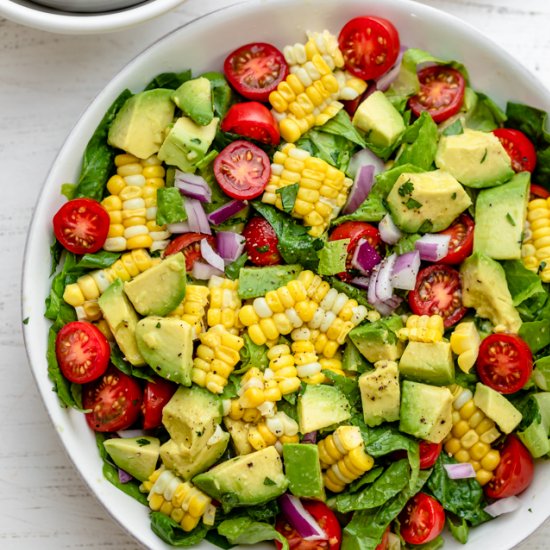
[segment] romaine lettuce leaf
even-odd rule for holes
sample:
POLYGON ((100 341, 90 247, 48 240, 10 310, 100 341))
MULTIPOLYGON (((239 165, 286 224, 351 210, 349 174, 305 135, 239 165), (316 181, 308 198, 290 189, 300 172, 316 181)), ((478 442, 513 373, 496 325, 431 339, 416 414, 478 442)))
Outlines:
POLYGON ((406 165, 410 164, 427 171, 432 168, 437 150, 439 137, 437 125, 432 118, 427 112, 423 112, 419 118, 411 125, 407 128, 402 138, 402 148, 395 162, 395 166, 406 165))

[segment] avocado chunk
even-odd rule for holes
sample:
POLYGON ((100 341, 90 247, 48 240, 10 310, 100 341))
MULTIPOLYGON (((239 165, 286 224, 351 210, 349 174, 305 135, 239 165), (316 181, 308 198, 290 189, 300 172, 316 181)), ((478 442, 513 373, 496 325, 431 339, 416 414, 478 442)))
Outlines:
POLYGON ((193 363, 193 328, 187 323, 176 317, 168 317, 150 316, 142 319, 137 323, 135 334, 139 351, 149 365, 161 376, 166 379, 185 386, 191 386, 191 371, 193 363))
POLYGON ((160 442, 158 438, 145 436, 130 438, 116 438, 108 439, 103 442, 105 449, 115 464, 120 468, 140 481, 144 481, 148 479, 155 470, 159 458, 160 448, 160 442))
POLYGON ((298 497, 325 501, 325 492, 317 444, 287 443, 283 445, 283 458, 285 466, 285 472, 289 482, 289 490, 293 495, 298 497))
POLYGON ((307 385, 302 395, 298 397, 297 411, 300 432, 304 434, 337 424, 347 420, 351 417, 350 406, 344 394, 337 387, 320 384, 318 385, 307 385))
POLYGON ((450 342, 439 342, 429 343, 409 341, 401 358, 399 364, 399 372, 405 378, 415 381, 440 386, 452 384, 454 382, 455 372, 450 342))
POLYGON ((380 361, 375 364, 375 370, 363 374, 359 377, 358 382, 361 395, 364 418, 366 424, 370 427, 374 427, 379 425, 384 422, 393 422, 399 420, 400 400, 399 372, 397 364, 393 361, 380 361))
POLYGON ((178 118, 166 137, 158 153, 158 158, 162 161, 169 165, 175 166, 184 172, 194 172, 197 164, 204 158, 215 136, 219 119, 214 117, 207 126, 200 126, 187 117, 178 118))
POLYGON ((220 425, 222 414, 222 408, 220 399, 208 391, 197 386, 186 388, 180 387, 163 409, 163 423, 171 438, 161 446, 160 452, 162 461, 167 468, 174 471, 184 480, 189 480, 196 474, 204 471, 216 462, 226 450, 229 440, 229 434, 223 431, 220 425))
POLYGON ((233 448, 238 455, 243 455, 248 454, 254 451, 253 447, 250 444, 248 438, 248 432, 249 424, 241 420, 233 420, 228 416, 223 417, 223 423, 230 435, 231 441, 233 448))
POLYGON ((402 387, 402 396, 399 429, 406 433, 433 443, 441 443, 450 432, 452 427, 452 409, 453 395, 447 387, 440 387, 409 381, 404 381, 402 387))
POLYGON ((435 163, 437 167, 450 173, 463 185, 473 188, 481 188, 497 186, 509 180, 514 174, 509 156, 498 138, 490 132, 483 132, 466 128, 463 133, 441 137, 435 159, 435 163))
POLYGON ((538 458, 547 454, 550 452, 550 392, 542 392, 534 394, 529 398, 530 401, 529 406, 536 407, 536 412, 533 416, 532 422, 525 428, 517 432, 517 435, 527 448, 534 458, 538 458))
POLYGON ((405 124, 402 116, 387 98, 382 91, 376 91, 368 96, 358 107, 353 117, 352 122, 354 126, 367 133, 367 140, 377 147, 389 147, 396 143, 405 130, 405 124))
POLYGON ((518 426, 522 419, 522 415, 506 397, 493 389, 481 383, 477 383, 474 398, 475 405, 484 412, 487 417, 494 421, 505 434, 509 434, 518 426))
POLYGON ((494 188, 483 190, 479 193, 476 202, 474 238, 474 252, 479 252, 497 260, 516 259, 521 259, 521 247, 529 198, 530 176, 529 172, 523 172, 514 176, 509 182, 494 188))
POLYGON ((171 99, 172 90, 159 88, 138 93, 127 100, 115 117, 109 129, 108 136, 108 143, 112 146, 127 152, 141 159, 146 159, 158 152, 164 140, 166 128, 171 124, 174 116, 175 106, 171 99))
POLYGON ((476 252, 464 261, 460 269, 460 273, 462 281, 462 301, 465 306, 474 308, 479 316, 490 320, 494 326, 502 326, 505 330, 517 334, 522 322, 520 316, 513 305, 513 301, 508 287, 504 269, 499 263, 483 254, 476 252))
POLYGON ((283 472, 282 460, 274 446, 269 446, 263 449, 247 455, 237 457, 221 463, 210 470, 194 477, 193 482, 197 487, 213 498, 221 502, 226 512, 234 507, 260 505, 275 498, 284 493, 288 486, 288 481, 283 472))
POLYGON ((173 311, 182 301, 185 295, 186 283, 185 258, 182 252, 171 255, 152 267, 143 272, 124 284, 124 291, 136 309, 141 315, 148 316, 154 315, 159 316, 164 316, 173 311))
POLYGON ((196 124, 204 126, 209 124, 212 120, 214 116, 214 111, 212 101, 212 94, 210 81, 204 77, 200 77, 184 82, 172 95, 172 99, 185 115, 192 119, 196 124))
POLYGON ((420 232, 438 232, 445 229, 465 210, 472 204, 471 199, 457 180, 450 173, 440 170, 416 173, 403 173, 398 177, 387 198, 387 204, 395 224, 403 231, 411 233, 420 232))
POLYGON ((116 279, 105 291, 98 299, 98 304, 120 349, 128 361, 135 366, 141 366, 145 365, 145 361, 138 349, 135 332, 138 321, 138 316, 125 294, 123 288, 123 283, 120 279, 116 279))
POLYGON ((297 278, 302 269, 301 265, 275 265, 277 266, 257 267, 249 267, 241 268, 239 272, 239 285, 238 292, 241 299, 248 299, 263 296, 269 291, 277 289, 291 281, 297 278))
POLYGON ((403 351, 403 344, 396 335, 397 331, 403 327, 403 322, 399 316, 396 315, 381 319, 373 323, 366 323, 358 326, 350 331, 349 338, 359 351, 369 362, 374 363, 378 361, 385 360, 393 361, 399 359, 403 351))

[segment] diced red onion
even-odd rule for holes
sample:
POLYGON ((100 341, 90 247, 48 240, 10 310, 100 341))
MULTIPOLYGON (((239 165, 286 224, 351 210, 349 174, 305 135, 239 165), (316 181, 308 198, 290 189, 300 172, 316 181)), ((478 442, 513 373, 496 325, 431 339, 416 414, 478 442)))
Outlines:
POLYGON ((402 59, 407 47, 401 47, 397 58, 394 64, 389 70, 376 80, 376 88, 382 91, 386 91, 397 77, 401 68, 402 59))
POLYGON ((521 501, 518 497, 514 496, 510 496, 505 498, 499 499, 484 508, 484 511, 493 517, 499 516, 503 514, 513 512, 521 507, 521 501))
POLYGON ((190 198, 186 198, 184 202, 184 207, 188 217, 187 221, 172 224, 168 224, 167 228, 171 233, 176 234, 190 232, 198 232, 210 235, 213 233, 212 232, 202 205, 200 201, 190 198))
POLYGON ((367 295, 368 302, 372 305, 376 305, 379 301, 376 294, 376 287, 378 275, 379 268, 377 265, 372 271, 368 288, 367 295))
POLYGON ((126 430, 122 430, 115 433, 121 438, 130 438, 141 437, 146 435, 144 430, 140 429, 130 429, 126 430))
POLYGON ((369 277, 363 276, 359 276, 351 279, 350 283, 355 286, 362 289, 368 289, 369 285, 369 277))
POLYGON ((217 249, 221 257, 228 262, 232 262, 236 260, 240 257, 244 250, 245 244, 245 237, 233 232, 223 231, 216 234, 217 249))
POLYGON ((392 254, 381 262, 376 284, 376 294, 378 302, 384 302, 392 298, 393 294, 392 276, 395 263, 397 258, 397 254, 392 254))
POLYGON ((309 432, 305 434, 301 442, 302 443, 308 443, 315 444, 317 440, 317 433, 318 432, 314 431, 313 432, 309 432))
POLYGON ((205 259, 208 264, 221 271, 223 271, 225 267, 225 263, 223 258, 214 250, 206 238, 203 238, 200 242, 201 255, 205 259))
POLYGON ((393 270, 392 277, 392 284, 394 288, 405 290, 414 290, 416 283, 416 279, 420 266, 420 253, 416 250, 404 254, 397 257, 393 270))
POLYGON ((374 304, 373 303, 374 307, 381 315, 386 316, 391 315, 400 304, 401 304, 403 300, 400 296, 394 296, 388 300, 384 302, 380 301, 374 304))
POLYGON ((133 476, 122 469, 118 467, 118 476, 120 483, 124 484, 127 483, 133 479, 133 476))
POLYGON ((476 473, 472 465, 468 462, 456 464, 443 464, 449 478, 454 480, 463 479, 474 478, 476 477, 476 473))
POLYGON ((360 239, 354 251, 351 263, 353 267, 357 269, 364 274, 368 274, 374 267, 380 263, 382 259, 380 255, 372 245, 365 239, 360 239))
POLYGON ((169 224, 167 224, 167 229, 170 233, 175 234, 179 234, 184 233, 191 232, 191 230, 187 221, 185 222, 181 222, 169 224))
POLYGON ((362 165, 359 167, 349 194, 348 199, 343 209, 343 214, 348 214, 354 212, 368 196, 374 183, 374 173, 375 167, 372 165, 362 165))
POLYGON ((193 266, 191 274, 193 278, 201 280, 208 280, 215 275, 219 276, 223 276, 224 272, 217 269, 209 264, 200 261, 196 261, 193 266))
POLYGON ((299 498, 286 493, 280 497, 279 502, 283 513, 288 521, 304 540, 310 541, 323 540, 327 540, 328 536, 313 517, 304 507, 299 498))
POLYGON ((403 234, 395 224, 390 214, 388 212, 382 219, 379 223, 378 228, 382 241, 388 244, 393 245, 397 243, 401 238, 403 234))
POLYGON ((434 262, 440 260, 448 254, 450 239, 450 235, 440 234, 425 234, 415 242, 415 248, 419 251, 421 260, 430 261, 434 262))
POLYGON ((347 172, 355 179, 361 166, 370 165, 374 166, 374 176, 385 170, 385 166, 384 161, 377 156, 369 149, 366 148, 359 151, 352 156, 349 163, 347 172))
POLYGON ((188 197, 204 202, 210 202, 212 197, 211 189, 205 179, 198 175, 177 170, 176 169, 174 182, 174 186, 179 189, 181 193, 188 197))
POLYGON ((210 213, 207 217, 208 221, 214 225, 218 225, 222 223, 245 208, 247 207, 247 203, 242 201, 236 200, 232 200, 219 208, 210 213))

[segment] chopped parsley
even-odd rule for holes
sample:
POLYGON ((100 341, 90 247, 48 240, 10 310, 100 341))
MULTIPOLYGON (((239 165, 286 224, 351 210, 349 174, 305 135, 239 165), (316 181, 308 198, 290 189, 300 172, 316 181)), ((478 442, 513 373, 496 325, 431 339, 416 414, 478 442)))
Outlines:
POLYGON ((506 215, 506 219, 510 225, 515 226, 516 226, 515 220, 513 218, 510 213, 507 213, 506 215))
POLYGON ((24 325, 27 325, 29 323, 29 319, 31 318, 27 317, 24 319, 22 320, 24 321, 22 321, 24 325))
POLYGON ((151 441, 147 439, 143 438, 139 438, 141 439, 136 440, 136 442, 140 447, 145 446, 151 444, 151 441))
POLYGON ((271 478, 267 477, 265 477, 263 483, 266 486, 271 486, 275 485, 275 483, 271 478))
POLYGON ((539 274, 546 268, 547 264, 545 261, 541 261, 541 262, 538 268, 537 273, 538 274, 539 274))
POLYGON ((156 327, 157 329, 161 328, 161 323, 159 322, 157 322, 156 327))
POLYGON ((402 197, 406 197, 404 196, 409 195, 414 191, 414 186, 411 180, 408 180, 400 186, 398 190, 398 194, 402 197))
POLYGON ((455 191, 453 194, 452 192, 451 198, 452 200, 456 200, 457 196, 457 194, 455 191))
POLYGON ((483 164, 485 161, 487 157, 488 153, 488 152, 487 148, 486 148, 482 157, 480 161, 480 164, 483 164))
POLYGON ((405 204, 405 206, 409 209, 413 209, 420 208, 422 205, 423 204, 419 202, 411 197, 412 198, 409 198, 405 204))
POLYGON ((256 251, 259 253, 264 253, 269 251, 269 246, 267 245, 262 245, 264 246, 255 247, 256 251))

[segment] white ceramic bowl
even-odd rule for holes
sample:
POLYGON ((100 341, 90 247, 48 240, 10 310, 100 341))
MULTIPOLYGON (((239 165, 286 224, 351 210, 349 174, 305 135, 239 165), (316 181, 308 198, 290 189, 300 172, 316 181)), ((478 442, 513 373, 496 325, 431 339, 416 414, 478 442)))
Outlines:
POLYGON ((92 34, 109 32, 126 29, 161 15, 181 4, 185 0, 95 0, 42 0, 44 5, 27 0, 0 0, 0 15, 26 26, 46 31, 64 34, 92 34), (67 8, 70 4, 82 6, 74 11, 59 11, 67 8), (95 3, 101 6, 103 11, 97 9, 91 10, 88 8, 95 3), (94 13, 85 13, 91 11, 94 13))
MULTIPOLYGON (((104 480, 93 436, 80 413, 60 408, 47 375, 46 346, 49 323, 43 316, 44 300, 50 288, 46 274, 50 266, 49 248, 52 238, 52 216, 64 201, 59 192, 61 183, 76 180, 84 147, 108 107, 121 90, 127 87, 137 92, 157 73, 193 68, 195 74, 206 70, 221 69, 226 54, 243 43, 259 40, 282 46, 302 40, 306 29, 338 31, 347 20, 360 14, 377 14, 388 18, 398 27, 403 44, 425 49, 440 57, 460 60, 466 64, 475 88, 486 93, 503 105, 507 99, 524 102, 550 111, 550 95, 536 79, 502 50, 471 27, 457 19, 423 5, 402 0, 269 0, 254 0, 212 13, 175 31, 156 43, 128 64, 102 91, 74 127, 53 165, 38 201, 26 248, 23 280, 22 317, 31 319, 24 329, 27 352, 32 369, 44 401, 57 431, 75 465, 92 491, 121 525, 146 546, 154 549, 167 548, 150 530, 147 509, 104 480)), ((521 497, 523 505, 519 510, 472 530, 469 543, 463 546, 448 538, 445 548, 455 550, 509 549, 521 541, 542 523, 550 513, 550 463, 539 462, 534 481, 521 497)), ((200 548, 214 548, 205 542, 200 548)), ((266 544, 256 548, 272 548, 266 544)))

